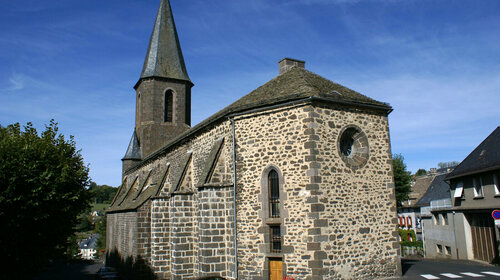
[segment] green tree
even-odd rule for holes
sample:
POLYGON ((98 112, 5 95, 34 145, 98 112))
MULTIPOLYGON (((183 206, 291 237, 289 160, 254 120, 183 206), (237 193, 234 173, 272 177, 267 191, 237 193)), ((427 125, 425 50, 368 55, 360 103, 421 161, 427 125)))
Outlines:
POLYGON ((99 234, 99 238, 97 242, 97 249, 99 250, 106 249, 106 221, 107 223, 105 215, 104 217, 100 217, 96 224, 96 226, 94 232, 97 234, 99 234))
POLYGON ((89 191, 91 192, 93 199, 95 203, 111 203, 111 202, 115 195, 118 189, 114 187, 106 185, 98 185, 94 182, 90 183, 89 191))
POLYGON ((92 221, 91 223, 92 217, 88 214, 81 214, 78 218, 78 223, 76 227, 76 231, 80 232, 84 232, 88 231, 92 229, 92 221))
POLYGON ((450 161, 448 162, 440 162, 437 164, 439 169, 446 168, 451 168, 456 166, 460 163, 457 161, 450 161))
POLYGON ((23 275, 28 275, 41 267, 50 259, 57 259, 65 256, 71 241, 78 215, 88 208, 90 196, 86 188, 89 184, 88 169, 84 164, 80 151, 77 150, 72 135, 68 141, 58 131, 57 125, 53 119, 41 134, 29 123, 22 129, 18 123, 4 127, 0 126, 0 254, 4 258, 3 265, 8 268, 0 272, 0 279, 15 279, 7 273, 15 273, 18 280, 20 271, 23 275))
POLYGON ((415 176, 421 176, 427 174, 427 171, 424 169, 418 169, 416 173, 415 172, 415 176))
POLYGON ((392 161, 394 177, 396 197, 397 206, 400 207, 403 201, 408 200, 408 195, 411 190, 411 173, 406 170, 406 165, 404 162, 404 157, 400 154, 394 154, 392 161))

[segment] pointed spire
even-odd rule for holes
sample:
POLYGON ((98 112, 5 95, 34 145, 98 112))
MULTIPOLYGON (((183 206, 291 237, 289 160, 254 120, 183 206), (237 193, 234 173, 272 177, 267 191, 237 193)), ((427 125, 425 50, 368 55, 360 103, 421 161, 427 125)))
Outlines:
POLYGON ((122 161, 125 160, 140 160, 141 158, 141 153, 138 138, 136 133, 134 129, 134 131, 130 141, 128 148, 125 155, 122 159, 122 161))
POLYGON ((169 0, 161 0, 153 31, 151 37, 148 50, 141 75, 141 79, 149 77, 154 77, 171 78, 191 82, 187 73, 173 17, 169 0))

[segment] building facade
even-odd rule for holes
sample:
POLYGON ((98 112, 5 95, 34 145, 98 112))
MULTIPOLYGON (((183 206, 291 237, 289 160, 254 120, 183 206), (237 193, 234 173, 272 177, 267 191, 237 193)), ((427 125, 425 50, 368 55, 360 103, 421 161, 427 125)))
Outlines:
POLYGON ((200 279, 208 277, 228 279, 281 279, 286 276, 302 279, 372 279, 395 276, 400 273, 395 195, 392 172, 388 117, 391 107, 305 70, 305 62, 287 58, 279 61, 279 75, 194 127, 190 128, 191 82, 187 74, 169 2, 162 0, 160 6, 141 77, 136 85, 136 125, 123 162, 123 182, 107 213, 107 253, 109 262, 128 266, 137 278, 176 279, 200 279))
POLYGON ((409 195, 407 200, 402 203, 401 207, 398 208, 398 222, 401 229, 409 230, 413 230, 415 233, 416 240, 411 240, 411 234, 404 241, 423 241, 422 232, 422 224, 420 212, 420 205, 417 204, 424 195, 431 185, 435 178, 437 174, 433 173, 432 174, 428 174, 414 178, 411 184, 411 191, 409 195))
POLYGON ((450 182, 452 207, 447 211, 452 213, 456 222, 456 243, 458 244, 456 253, 457 258, 477 260, 492 263, 499 263, 499 224, 495 225, 491 211, 500 209, 500 189, 499 185, 500 167, 500 127, 497 127, 492 133, 461 162, 446 178, 450 182))

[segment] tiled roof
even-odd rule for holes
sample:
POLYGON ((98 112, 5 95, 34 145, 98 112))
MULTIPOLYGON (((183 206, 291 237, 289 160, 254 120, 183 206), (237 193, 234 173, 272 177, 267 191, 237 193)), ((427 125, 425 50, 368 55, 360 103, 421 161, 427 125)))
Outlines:
POLYGON ((491 170, 496 169, 500 169, 500 125, 480 144, 447 176, 447 180, 468 175, 491 170))
POLYGON ((423 175, 425 176, 420 176, 415 178, 415 184, 412 186, 411 191, 409 195, 409 199, 411 202, 411 204, 408 204, 408 201, 404 201, 402 204, 403 207, 416 207, 416 204, 429 188, 435 177, 435 175, 423 175))

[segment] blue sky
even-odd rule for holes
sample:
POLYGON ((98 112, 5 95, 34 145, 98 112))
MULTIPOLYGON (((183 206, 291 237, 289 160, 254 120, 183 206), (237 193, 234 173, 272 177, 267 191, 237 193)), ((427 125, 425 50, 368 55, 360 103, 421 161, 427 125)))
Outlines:
MULTIPOLYGON (((390 103, 394 109, 390 116, 392 151, 404 155, 409 170, 428 169, 443 161, 461 161, 500 124, 500 1, 349 0, 171 0, 173 11, 188 72, 195 85, 192 98, 193 126, 277 75, 277 62, 285 56, 305 60, 307 69, 375 99, 390 103)), ((0 125, 31 122, 41 130, 53 117, 64 135, 73 135, 89 168, 92 179, 99 184, 120 185, 121 162, 134 127, 135 99, 133 87, 139 78, 158 6, 160 0, 105 0, 70 0, 18 1, 0 0, 0 125)))

